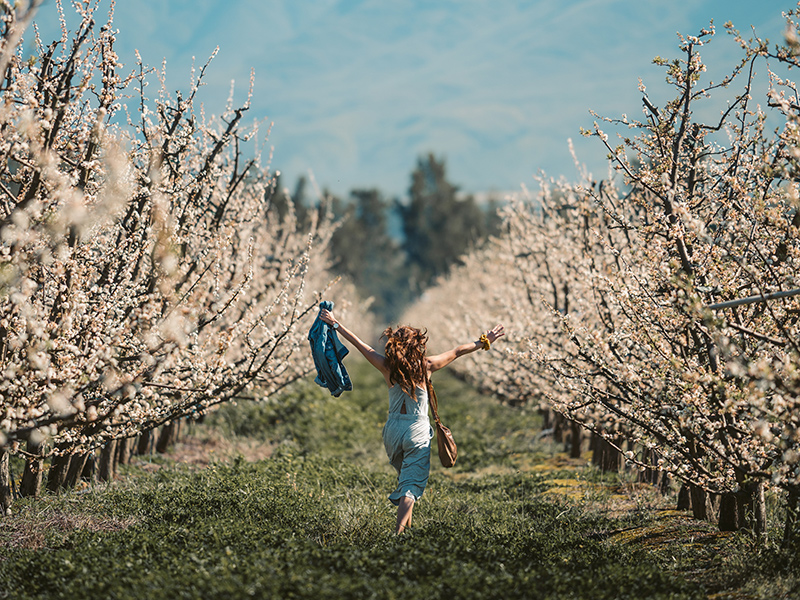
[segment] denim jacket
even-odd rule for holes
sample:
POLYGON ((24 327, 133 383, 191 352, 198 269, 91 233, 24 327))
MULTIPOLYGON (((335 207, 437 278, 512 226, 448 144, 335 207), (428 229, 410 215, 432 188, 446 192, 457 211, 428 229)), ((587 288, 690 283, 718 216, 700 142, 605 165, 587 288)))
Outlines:
MULTIPOLYGON (((334 329, 317 316, 309 332, 308 337, 317 374, 315 382, 321 386, 329 389, 332 395, 337 397, 344 391, 352 390, 351 381, 342 361, 349 351, 339 339, 334 329)), ((333 310, 333 302, 323 300, 320 304, 320 309, 333 310)))

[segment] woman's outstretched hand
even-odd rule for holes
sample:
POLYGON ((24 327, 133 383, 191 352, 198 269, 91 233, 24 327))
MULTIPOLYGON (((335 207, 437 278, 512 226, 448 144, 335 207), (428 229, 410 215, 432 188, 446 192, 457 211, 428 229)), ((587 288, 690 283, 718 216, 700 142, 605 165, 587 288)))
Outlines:
POLYGON ((498 338, 502 337, 505 333, 503 325, 499 324, 492 329, 486 332, 486 335, 490 343, 494 343, 498 338))

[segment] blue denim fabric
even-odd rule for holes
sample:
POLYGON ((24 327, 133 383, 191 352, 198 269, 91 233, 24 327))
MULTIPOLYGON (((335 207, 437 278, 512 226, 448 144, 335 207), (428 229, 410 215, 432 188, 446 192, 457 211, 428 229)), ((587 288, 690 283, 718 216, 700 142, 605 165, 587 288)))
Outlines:
MULTIPOLYGON (((349 351, 339 339, 334 329, 317 316, 309 332, 308 337, 317 374, 315 381, 319 385, 328 389, 334 397, 338 397, 342 392, 352 390, 352 383, 342 361, 349 351)), ((328 301, 322 301, 319 308, 332 311, 334 302, 328 301)))

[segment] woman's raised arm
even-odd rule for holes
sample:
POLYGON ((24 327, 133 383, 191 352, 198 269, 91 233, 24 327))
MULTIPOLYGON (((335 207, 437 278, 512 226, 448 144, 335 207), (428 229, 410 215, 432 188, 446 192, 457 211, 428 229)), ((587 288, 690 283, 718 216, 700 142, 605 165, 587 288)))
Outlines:
POLYGON ((428 370, 430 373, 445 367, 458 358, 465 355, 480 349, 488 349, 490 345, 500 337, 504 335, 504 327, 498 324, 492 329, 483 334, 479 340, 458 346, 450 350, 438 355, 427 357, 426 362, 428 370))
POLYGON ((385 365, 385 357, 363 341, 355 334, 337 321, 332 312, 325 309, 321 309, 319 317, 335 329, 341 336, 355 347, 368 361, 386 377, 388 378, 388 372, 385 365))

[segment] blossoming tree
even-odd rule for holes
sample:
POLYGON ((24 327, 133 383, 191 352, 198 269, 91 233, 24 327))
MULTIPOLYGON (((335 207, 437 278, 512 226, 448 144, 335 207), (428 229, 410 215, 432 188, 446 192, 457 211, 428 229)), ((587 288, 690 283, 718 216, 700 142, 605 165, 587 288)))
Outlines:
POLYGON ((642 83, 643 119, 599 119, 592 132, 608 150, 610 163, 621 177, 596 182, 586 177, 579 186, 546 183, 538 206, 517 202, 506 210, 506 235, 450 275, 430 297, 456 297, 452 287, 473 289, 468 308, 450 311, 444 321, 453 329, 496 318, 508 323, 510 353, 462 366, 501 393, 546 398, 556 410, 600 435, 640 468, 666 471, 691 487, 694 514, 707 518, 718 515, 724 529, 745 525, 764 533, 764 487, 773 486, 788 497, 787 538, 794 528, 800 467, 798 423, 798 237, 800 206, 796 181, 798 101, 795 84, 777 73, 787 65, 796 66, 797 12, 787 14, 790 34, 786 45, 770 50, 762 39, 745 40, 729 25, 744 54, 729 76, 715 83, 703 79, 706 69, 698 52, 714 35, 713 27, 681 40, 682 59, 654 61, 663 67, 676 96, 662 104, 649 98, 642 83), (720 106, 715 117, 697 118, 704 106, 727 90, 739 91, 720 106), (758 69, 769 74, 759 91, 758 69), (616 144, 604 129, 618 132, 616 144), (771 133, 768 123, 782 123, 771 133))
POLYGON ((325 249, 333 228, 324 213, 302 232, 293 218, 271 208, 277 180, 262 149, 266 132, 242 122, 250 101, 238 108, 231 103, 215 118, 195 109, 195 98, 208 64, 193 75, 189 92, 172 97, 165 91, 162 74, 137 62, 133 68, 124 66, 115 52, 112 14, 98 31, 90 3, 75 4, 81 22, 72 34, 62 20, 62 38, 46 46, 29 26, 37 51, 29 59, 23 54, 22 33, 38 3, 28 6, 3 4, 0 57, 3 78, 0 87, 0 257, 0 439, 6 483, 8 452, 28 456, 23 491, 37 493, 43 457, 51 456, 51 487, 73 483, 90 453, 101 446, 112 457, 116 440, 131 440, 185 416, 200 415, 216 404, 243 397, 265 397, 312 369, 301 321, 317 302, 306 291, 308 285, 320 291, 326 284, 325 249), (147 87, 153 78, 162 80, 151 98, 147 87))

